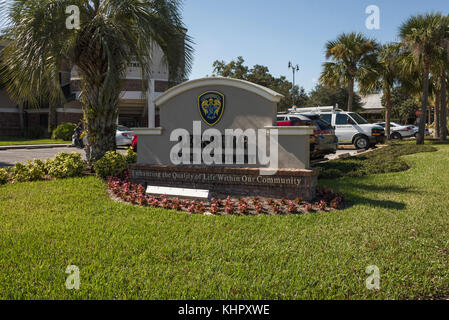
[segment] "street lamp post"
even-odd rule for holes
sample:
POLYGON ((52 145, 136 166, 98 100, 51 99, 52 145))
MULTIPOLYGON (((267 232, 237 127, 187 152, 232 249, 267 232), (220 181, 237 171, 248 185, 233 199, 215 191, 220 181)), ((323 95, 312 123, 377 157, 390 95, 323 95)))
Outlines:
POLYGON ((300 65, 293 65, 292 62, 289 62, 288 67, 290 69, 292 69, 293 77, 292 95, 292 105, 296 104, 295 103, 295 96, 294 92, 295 86, 295 73, 300 71, 299 66, 300 65))

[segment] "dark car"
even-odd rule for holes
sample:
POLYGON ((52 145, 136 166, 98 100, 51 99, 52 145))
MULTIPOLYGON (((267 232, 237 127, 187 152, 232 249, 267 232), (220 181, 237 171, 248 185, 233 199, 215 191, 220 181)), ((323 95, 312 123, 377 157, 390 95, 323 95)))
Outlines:
POLYGON ((320 118, 320 116, 314 115, 295 115, 287 114, 283 115, 281 114, 277 116, 277 126, 315 126, 314 133, 310 138, 310 148, 311 158, 314 159, 321 158, 328 154, 332 154, 336 153, 338 146, 338 139, 332 126, 320 118))

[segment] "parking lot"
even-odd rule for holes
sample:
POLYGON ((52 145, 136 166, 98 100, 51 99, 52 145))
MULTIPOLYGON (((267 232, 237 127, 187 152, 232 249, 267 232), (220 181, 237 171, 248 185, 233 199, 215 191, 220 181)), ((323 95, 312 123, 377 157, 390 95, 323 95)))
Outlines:
MULTIPOLYGON (((36 159, 40 159, 44 160, 49 158, 53 158, 57 153, 62 152, 80 152, 85 160, 85 151, 83 150, 71 147, 55 147, 53 148, 27 149, 16 149, 0 150, 0 167, 12 166, 16 163, 20 162, 24 163, 30 160, 36 159)), ((318 161, 319 162, 323 161, 332 160, 342 156, 348 155, 352 156, 358 154, 357 150, 351 146, 341 146, 337 153, 326 156, 326 158, 318 161)), ((124 149, 119 149, 119 151, 125 153, 124 149)))
MULTIPOLYGON (((12 166, 16 163, 20 162, 24 163, 30 160, 36 159, 40 159, 44 160, 49 158, 53 158, 57 153, 62 152, 78 152, 82 154, 83 159, 85 159, 85 151, 83 150, 71 147, 56 147, 52 148, 26 149, 14 149, 0 150, 0 167, 12 166)), ((125 153, 124 148, 119 151, 125 153)))

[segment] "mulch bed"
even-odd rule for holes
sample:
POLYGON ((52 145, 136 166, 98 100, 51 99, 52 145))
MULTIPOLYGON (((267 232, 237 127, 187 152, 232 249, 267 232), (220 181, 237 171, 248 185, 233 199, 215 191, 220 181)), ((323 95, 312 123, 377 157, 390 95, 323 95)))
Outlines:
POLYGON ((214 215, 259 215, 263 214, 276 215, 307 214, 317 212, 331 212, 344 208, 344 195, 335 193, 333 190, 324 188, 317 189, 317 199, 313 202, 307 202, 300 198, 295 199, 294 201, 283 199, 272 199, 264 197, 254 197, 240 198, 227 196, 222 198, 214 198, 202 201, 203 200, 184 199, 175 197, 147 195, 143 186, 133 184, 126 178, 123 179, 110 177, 107 182, 110 197, 115 201, 140 206, 160 208, 193 214, 214 215))

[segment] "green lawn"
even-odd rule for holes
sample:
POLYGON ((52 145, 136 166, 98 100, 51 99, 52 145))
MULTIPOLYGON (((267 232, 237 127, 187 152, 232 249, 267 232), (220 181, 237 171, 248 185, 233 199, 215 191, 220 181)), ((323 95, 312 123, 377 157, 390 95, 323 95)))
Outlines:
POLYGON ((438 152, 416 154, 403 157, 412 168, 404 172, 322 181, 327 186, 346 193, 351 206, 343 211, 307 215, 242 217, 238 216, 210 217, 130 206, 109 201, 103 182, 93 177, 51 182, 24 183, 0 187, 0 299, 283 299, 411 299, 449 296, 449 145, 437 145, 438 152), (78 265, 81 273, 81 287, 79 291, 65 290, 66 266, 78 265), (377 264, 381 273, 381 290, 377 292, 367 290, 365 268, 377 264))
POLYGON ((41 145, 48 144, 71 144, 71 141, 58 140, 46 139, 33 139, 33 140, 21 138, 0 138, 0 146, 4 146, 23 145, 38 145, 43 144, 41 145))

